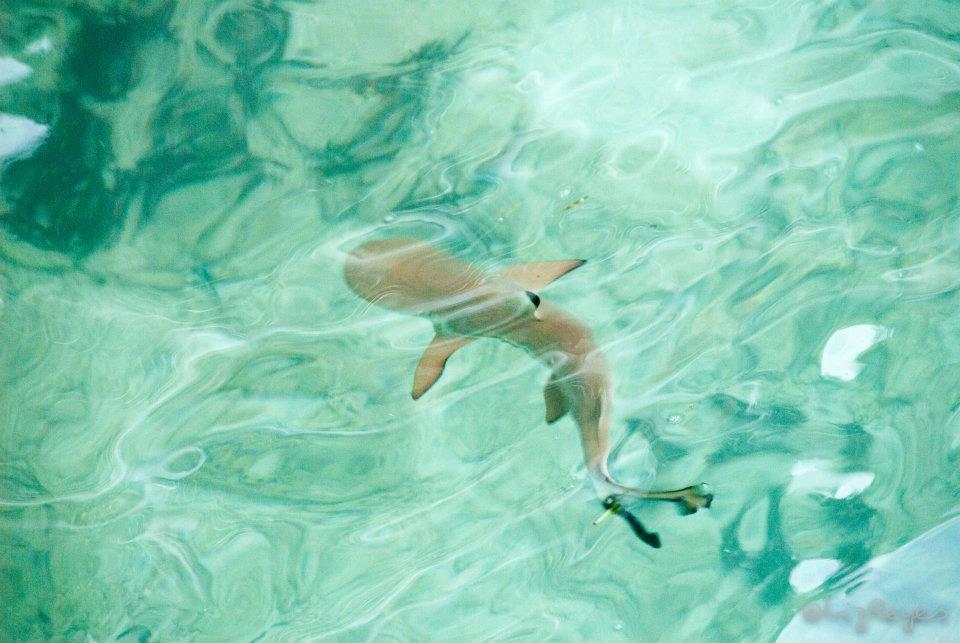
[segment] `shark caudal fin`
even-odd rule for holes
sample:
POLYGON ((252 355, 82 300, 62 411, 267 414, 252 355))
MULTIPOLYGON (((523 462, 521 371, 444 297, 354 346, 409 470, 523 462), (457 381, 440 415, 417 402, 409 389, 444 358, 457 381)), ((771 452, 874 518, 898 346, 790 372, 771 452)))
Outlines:
POLYGON ((455 351, 474 340, 474 338, 466 337, 453 337, 437 334, 422 355, 415 371, 413 387, 411 393, 414 400, 420 397, 433 386, 442 374, 446 362, 455 351))
POLYGON ((571 271, 583 265, 587 261, 580 259, 564 260, 537 262, 522 264, 499 271, 498 275, 521 286, 525 289, 536 292, 571 271))

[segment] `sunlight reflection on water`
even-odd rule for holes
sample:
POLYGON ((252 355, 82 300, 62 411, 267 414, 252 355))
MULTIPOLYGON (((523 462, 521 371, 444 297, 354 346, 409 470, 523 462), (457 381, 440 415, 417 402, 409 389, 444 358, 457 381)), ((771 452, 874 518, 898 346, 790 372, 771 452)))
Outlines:
MULTIPOLYGON (((162 0, 132 2, 23 2, 0 10, 0 374, 0 536, 7 545, 0 554, 0 637, 15 640, 460 640, 536 640, 803 641, 824 633, 803 617, 825 600, 947 611, 948 619, 915 624, 914 636, 956 635, 958 604, 947 590, 955 557, 945 550, 935 563, 911 555, 952 532, 958 491, 960 338, 956 159, 960 151, 955 33, 960 13, 955 3, 683 3, 257 2, 162 0), (613 473, 632 483, 665 489, 704 480, 717 496, 712 509, 688 516, 644 503, 630 508, 664 540, 660 551, 642 547, 621 520, 591 525, 601 507, 587 485, 574 423, 544 424, 544 368, 506 344, 482 340, 458 351, 434 389, 414 404, 409 393, 414 366, 432 334, 428 323, 361 302, 341 280, 344 255, 369 233, 428 238, 488 270, 533 260, 583 257, 589 263, 542 294, 589 325, 610 362, 614 383, 613 473)), ((859 634, 840 621, 828 623, 835 641, 859 634)))

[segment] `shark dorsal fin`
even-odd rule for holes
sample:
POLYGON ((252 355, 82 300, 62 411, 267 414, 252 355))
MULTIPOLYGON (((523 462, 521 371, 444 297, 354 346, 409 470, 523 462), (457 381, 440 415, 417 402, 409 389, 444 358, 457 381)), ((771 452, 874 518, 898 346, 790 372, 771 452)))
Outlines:
POLYGON ((416 400, 432 387, 442 374, 446 362, 455 351, 474 340, 472 337, 453 337, 438 333, 425 350, 416 368, 411 396, 416 400))
POLYGON ((561 260, 525 263, 502 270, 498 274, 502 277, 511 281, 531 291, 538 291, 569 272, 584 264, 586 260, 578 259, 571 260, 561 260))

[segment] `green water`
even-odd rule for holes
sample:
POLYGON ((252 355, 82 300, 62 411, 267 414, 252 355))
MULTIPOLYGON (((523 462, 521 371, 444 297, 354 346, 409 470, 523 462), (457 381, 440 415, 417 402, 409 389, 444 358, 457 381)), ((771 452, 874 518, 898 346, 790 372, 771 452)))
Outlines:
POLYGON ((956 601, 960 438, 960 4, 934 1, 685 2, 253 1, 0 0, 0 583, 0 640, 129 641, 810 641, 867 640, 848 621, 813 618, 809 607, 871 591, 898 610, 944 611, 912 630, 877 620, 869 640, 960 641, 960 602, 956 601), (671 507, 637 504, 633 511, 664 540, 660 551, 645 547, 619 519, 592 526, 601 508, 587 480, 574 423, 543 423, 544 368, 516 349, 487 339, 459 351, 436 387, 415 404, 409 397, 413 368, 432 334, 428 323, 366 305, 341 280, 343 255, 367 232, 443 239, 465 258, 490 266, 580 256, 589 263, 543 293, 590 325, 611 363, 615 383, 613 472, 628 483, 663 489, 706 481, 717 496, 712 509, 682 518, 671 507))

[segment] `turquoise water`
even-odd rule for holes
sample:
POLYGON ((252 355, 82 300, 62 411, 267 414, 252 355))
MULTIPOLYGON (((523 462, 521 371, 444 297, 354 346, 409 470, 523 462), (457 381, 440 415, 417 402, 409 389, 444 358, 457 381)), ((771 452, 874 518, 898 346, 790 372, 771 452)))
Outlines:
POLYGON ((948 2, 546 2, 0 0, 0 608, 0 640, 399 641, 509 640, 690 641, 960 641, 958 492, 960 488, 960 179, 960 5, 948 2), (593 526, 601 507, 587 480, 574 423, 543 423, 544 368, 515 348, 487 339, 458 351, 435 388, 415 403, 408 395, 414 367, 432 332, 427 322, 369 306, 345 287, 343 255, 369 232, 442 240, 462 257, 489 267, 580 256, 589 263, 543 293, 594 329, 615 379, 612 472, 628 483, 665 489, 705 481, 717 496, 711 509, 684 518, 668 507, 637 503, 632 510, 664 540, 660 551, 645 547, 619 519, 593 526))

